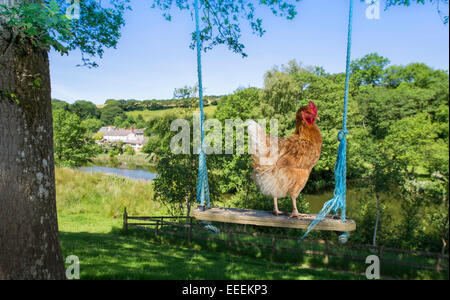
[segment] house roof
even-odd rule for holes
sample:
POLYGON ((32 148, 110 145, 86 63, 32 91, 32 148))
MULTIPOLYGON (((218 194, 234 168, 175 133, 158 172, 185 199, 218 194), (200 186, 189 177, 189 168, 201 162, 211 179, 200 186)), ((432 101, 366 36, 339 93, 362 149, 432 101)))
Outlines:
POLYGON ((127 136, 132 133, 131 132, 130 130, 122 129, 115 129, 117 130, 112 130, 104 132, 104 136, 127 136))
POLYGON ((115 129, 117 129, 113 126, 109 126, 105 127, 101 127, 98 132, 101 133, 102 133, 115 129))
POLYGON ((139 134, 139 135, 144 133, 144 129, 132 129, 134 130, 128 129, 123 129, 117 128, 113 126, 108 126, 110 127, 103 127, 97 132, 102 133, 103 133, 103 136, 127 136, 132 133, 139 134))

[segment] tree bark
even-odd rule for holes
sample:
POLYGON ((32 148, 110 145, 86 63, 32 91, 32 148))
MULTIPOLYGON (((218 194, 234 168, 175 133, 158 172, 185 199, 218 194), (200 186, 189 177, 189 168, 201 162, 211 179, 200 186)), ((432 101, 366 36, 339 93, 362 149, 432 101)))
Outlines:
POLYGON ((65 279, 64 263, 59 243, 55 193, 53 142, 49 63, 47 51, 33 47, 29 41, 17 39, 13 44, 11 31, 1 24, 0 19, 0 279, 65 279))

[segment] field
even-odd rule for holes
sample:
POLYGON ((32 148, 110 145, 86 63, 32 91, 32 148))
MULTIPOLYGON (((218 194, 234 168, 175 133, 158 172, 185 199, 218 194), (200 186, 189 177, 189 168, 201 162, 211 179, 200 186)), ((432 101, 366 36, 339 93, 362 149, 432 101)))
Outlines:
MULTIPOLYGON (((184 108, 167 108, 169 109, 154 110, 134 111, 126 112, 127 115, 131 115, 135 118, 140 114, 146 121, 155 118, 161 117, 168 114, 182 115, 188 113, 192 113, 192 110, 191 110, 184 108)), ((204 107, 205 116, 212 116, 212 115, 215 111, 217 107, 215 106, 208 106, 204 107)), ((198 109, 195 110, 198 111, 198 109)))
MULTIPOLYGON (((323 265, 321 256, 299 256, 299 254, 281 252, 274 256, 262 249, 254 248, 235 248, 229 249, 221 244, 196 240, 189 244, 184 239, 162 234, 155 237, 153 233, 134 228, 124 231, 122 227, 122 213, 125 206, 129 215, 159 216, 168 214, 164 207, 155 201, 151 182, 134 180, 97 173, 91 174, 68 168, 56 168, 57 205, 60 239, 64 256, 77 255, 80 259, 81 279, 262 279, 365 279, 358 274, 364 273, 365 263, 344 259, 330 260, 330 269, 326 269, 323 265)), ((400 270, 396 266, 392 271, 386 265, 383 269, 384 275, 396 274, 395 278, 424 279, 437 279, 448 278, 448 271, 439 275, 433 272, 400 270)), ((251 237, 243 237, 245 242, 270 244, 270 240, 264 242, 251 237)), ((343 253, 353 255, 369 255, 342 248, 343 253)), ((289 246, 287 240, 281 247, 298 247, 295 241, 289 246)), ((425 263, 417 258, 411 257, 413 263, 425 263)), ((407 257, 391 257, 395 260, 403 260, 407 257)))
POLYGON ((123 232, 121 214, 125 205, 130 214, 138 214, 157 215, 166 214, 163 208, 153 201, 152 184, 142 181, 134 181, 107 175, 85 173, 71 169, 57 168, 56 173, 58 219, 63 256, 76 255, 80 258, 80 279, 251 279, 357 279, 361 276, 343 274, 322 269, 312 269, 307 266, 298 267, 290 265, 273 263, 253 257, 239 255, 227 252, 213 251, 197 246, 189 247, 157 240, 140 231, 123 232))
POLYGON ((320 269, 316 270, 288 265, 265 262, 255 258, 239 256, 225 252, 217 252, 191 247, 186 247, 158 241, 141 233, 133 233, 127 234, 121 231, 121 218, 107 218, 93 214, 75 215, 59 213, 60 239, 64 256, 77 255, 80 259, 80 279, 87 279, 207 279, 212 280, 233 279, 248 280, 255 279, 288 279, 292 280, 309 279, 355 279, 359 277, 320 269))

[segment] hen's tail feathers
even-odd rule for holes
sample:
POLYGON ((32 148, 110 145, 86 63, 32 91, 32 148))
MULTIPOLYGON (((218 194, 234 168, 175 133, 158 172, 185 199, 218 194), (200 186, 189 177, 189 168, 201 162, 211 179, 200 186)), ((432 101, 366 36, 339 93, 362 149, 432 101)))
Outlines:
POLYGON ((266 155, 268 151, 267 142, 267 136, 264 128, 258 124, 258 123, 253 120, 248 120, 247 119, 246 124, 248 127, 250 153, 257 156, 266 155))

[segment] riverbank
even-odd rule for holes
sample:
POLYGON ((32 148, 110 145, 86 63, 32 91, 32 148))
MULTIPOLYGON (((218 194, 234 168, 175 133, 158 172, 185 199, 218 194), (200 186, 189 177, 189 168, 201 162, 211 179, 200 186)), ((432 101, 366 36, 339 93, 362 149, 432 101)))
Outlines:
POLYGON ((95 166, 90 166, 86 167, 81 167, 77 169, 84 172, 93 173, 100 173, 108 175, 119 176, 124 177, 135 180, 143 180, 150 181, 154 180, 157 176, 157 174, 149 171, 145 169, 137 169, 117 168, 113 167, 95 166))
MULTIPOLYGON (((97 162, 102 161, 97 165, 82 167, 78 169, 91 174, 98 173, 126 178, 133 180, 141 180, 152 181, 157 175, 156 170, 153 165, 140 166, 136 163, 142 158, 125 155, 120 156, 120 160, 109 161, 107 156, 103 155, 97 162)), ((347 191, 347 216, 357 216, 363 206, 370 205, 369 209, 374 210, 376 205, 376 199, 372 192, 366 188, 355 188, 349 187, 347 191)), ((325 189, 320 192, 302 194, 298 201, 307 201, 310 213, 318 213, 322 208, 325 202, 329 200, 333 197, 334 193, 332 189, 325 189)), ((395 219, 399 219, 401 212, 401 208, 400 201, 392 197, 392 195, 387 193, 380 193, 380 199, 383 204, 383 210, 389 213, 395 219)), ((231 194, 223 194, 220 201, 214 204, 221 206, 228 206, 228 202, 232 196, 231 194)), ((377 211, 373 211, 374 216, 377 211)), ((290 203, 288 200, 290 209, 290 203)))
POLYGON ((76 215, 93 214, 105 217, 111 217, 121 215, 125 206, 131 213, 137 214, 156 215, 165 212, 158 203, 154 201, 153 185, 151 181, 138 180, 134 180, 118 176, 111 176, 100 173, 91 173, 69 168, 56 168, 55 176, 56 186, 56 196, 58 213, 62 213, 66 215, 76 215))
POLYGON ((125 154, 121 154, 110 158, 109 154, 100 154, 96 156, 96 157, 92 159, 92 163, 87 166, 99 166, 119 168, 126 169, 145 169, 150 171, 154 173, 155 165, 149 161, 148 153, 137 152, 133 155, 125 154))

